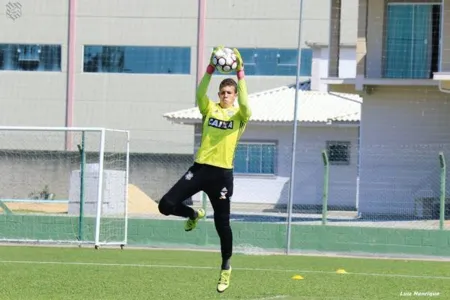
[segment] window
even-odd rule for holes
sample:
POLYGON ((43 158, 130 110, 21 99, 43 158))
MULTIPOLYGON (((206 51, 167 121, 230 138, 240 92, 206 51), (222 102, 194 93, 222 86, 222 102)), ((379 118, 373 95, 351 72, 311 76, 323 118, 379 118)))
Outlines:
MULTIPOLYGON (((295 76, 297 71, 297 49, 293 50, 279 49, 277 55, 277 75, 291 75, 295 76)), ((312 60, 312 49, 302 49, 301 51, 300 76, 311 76, 312 60)))
MULTIPOLYGON (((297 49, 287 49, 265 48, 238 48, 243 58, 245 65, 246 75, 267 76, 296 76, 297 72, 297 49)), ((312 58, 312 49, 302 49, 301 52, 300 76, 311 76, 312 58)))
POLYGON ((61 45, 24 44, 0 44, 0 70, 15 71, 61 71, 61 45))
POLYGON ((342 141, 328 141, 327 144, 327 151, 329 162, 330 164, 335 165, 346 165, 350 164, 350 142, 342 141))
POLYGON ((423 3, 417 4, 393 3, 389 3, 387 7, 386 24, 385 47, 384 77, 389 78, 432 78, 434 72, 438 70, 439 56, 440 22, 440 5, 423 3))
POLYGON ((191 51, 189 47, 167 47, 133 46, 84 46, 84 72, 113 73, 155 74, 190 74, 191 51))
POLYGON ((236 173, 257 174, 275 174, 276 149, 276 145, 273 143, 240 143, 237 147, 235 157, 234 166, 234 170, 236 173))

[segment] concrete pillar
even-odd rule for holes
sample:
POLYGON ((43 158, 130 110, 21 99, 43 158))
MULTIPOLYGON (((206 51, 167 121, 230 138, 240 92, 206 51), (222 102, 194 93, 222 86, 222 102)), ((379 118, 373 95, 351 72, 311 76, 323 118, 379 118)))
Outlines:
POLYGON ((367 30, 368 8, 368 0, 359 0, 358 13, 358 26, 357 31, 356 54, 356 60, 357 68, 356 73, 357 77, 365 78, 366 72, 366 66, 367 44, 367 30))
POLYGON ((341 10, 341 0, 330 0, 330 16, 329 39, 329 49, 328 72, 328 77, 339 77, 339 59, 340 37, 341 10))
POLYGON ((442 39, 441 56, 441 72, 450 72, 450 0, 442 0, 443 9, 443 13, 441 17, 443 18, 441 35, 442 39))

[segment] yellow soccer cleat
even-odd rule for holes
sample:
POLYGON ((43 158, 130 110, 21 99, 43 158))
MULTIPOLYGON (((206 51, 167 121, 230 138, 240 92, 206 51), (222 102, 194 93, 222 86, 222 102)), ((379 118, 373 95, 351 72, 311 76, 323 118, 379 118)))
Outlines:
POLYGON ((205 209, 199 209, 197 212, 197 217, 194 219, 190 219, 190 218, 186 221, 185 226, 185 231, 190 231, 196 228, 197 224, 200 219, 204 218, 206 214, 204 210, 205 209))
POLYGON ((232 272, 231 266, 229 270, 221 270, 220 277, 217 287, 217 291, 220 293, 224 292, 229 286, 230 284, 231 270, 232 272))

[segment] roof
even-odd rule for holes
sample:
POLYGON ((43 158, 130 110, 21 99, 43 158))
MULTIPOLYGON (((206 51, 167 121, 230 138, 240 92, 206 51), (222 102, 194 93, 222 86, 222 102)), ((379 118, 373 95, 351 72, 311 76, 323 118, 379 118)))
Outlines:
MULTIPOLYGON (((304 82, 300 87, 298 94, 298 121, 305 123, 327 123, 331 122, 352 123, 358 123, 360 120, 360 114, 362 99, 359 95, 355 94, 325 92, 305 90, 309 88, 309 82, 304 82)), ((249 123, 292 123, 294 119, 295 91, 295 84, 248 95, 249 97, 249 104, 252 110, 252 116, 249 123)), ((197 123, 201 121, 202 117, 197 107, 181 110, 164 114, 165 119, 179 123, 197 123)))

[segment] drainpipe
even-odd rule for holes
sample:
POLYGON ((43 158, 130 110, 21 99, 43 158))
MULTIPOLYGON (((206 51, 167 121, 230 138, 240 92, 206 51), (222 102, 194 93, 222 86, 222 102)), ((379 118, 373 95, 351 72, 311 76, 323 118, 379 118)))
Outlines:
POLYGON ((204 41, 205 33, 206 7, 206 0, 199 0, 198 18, 197 41, 197 65, 196 80, 196 84, 200 84, 199 83, 205 70, 203 61, 204 57, 205 39, 204 41))
MULTIPOLYGON (((76 8, 77 0, 69 0, 69 9, 68 36, 67 64, 67 79, 66 102, 66 114, 65 127, 72 127, 73 125, 74 94, 75 75, 76 51, 76 44, 75 40, 76 36, 76 8)), ((65 149, 69 151, 72 147, 72 132, 66 132, 65 143, 65 149)))

